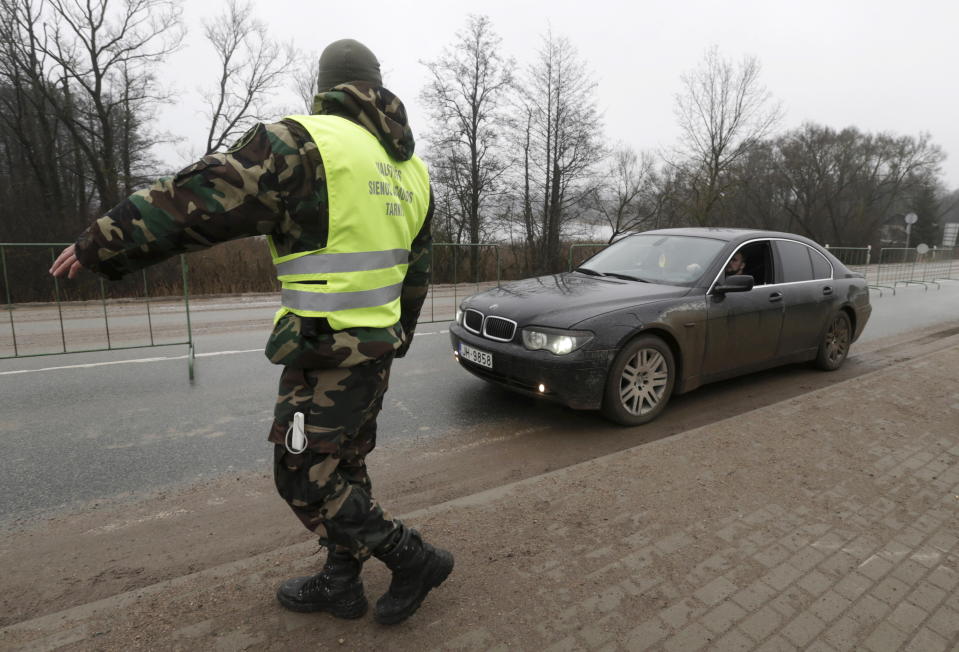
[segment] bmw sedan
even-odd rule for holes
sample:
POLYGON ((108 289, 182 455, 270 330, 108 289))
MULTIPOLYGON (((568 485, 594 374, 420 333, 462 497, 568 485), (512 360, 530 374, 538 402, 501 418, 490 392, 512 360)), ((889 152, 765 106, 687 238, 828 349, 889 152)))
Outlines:
POLYGON ((660 414, 674 393, 683 393, 707 383, 784 364, 811 361, 822 370, 838 370, 872 313, 866 281, 813 241, 788 233, 731 229, 665 229, 631 235, 615 243, 570 272, 506 283, 463 300, 449 331, 454 355, 464 369, 483 379, 515 391, 554 400, 577 409, 597 409, 610 419, 624 425, 644 424, 660 414))

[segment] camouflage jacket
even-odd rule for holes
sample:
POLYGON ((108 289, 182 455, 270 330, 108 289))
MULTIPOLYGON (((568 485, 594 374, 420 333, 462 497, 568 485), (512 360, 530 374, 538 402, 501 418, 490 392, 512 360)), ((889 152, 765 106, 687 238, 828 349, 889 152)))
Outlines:
MULTIPOLYGON (((84 231, 76 242, 77 257, 83 266, 112 280, 180 253, 198 250, 237 238, 271 234, 280 255, 323 248, 326 244, 329 218, 324 166, 316 145, 302 126, 289 119, 277 123, 256 125, 225 153, 210 154, 176 174, 131 195, 84 231)), ((265 352, 272 362, 302 368, 350 366, 393 352, 403 356, 409 345, 428 288, 433 201, 431 196, 426 222, 412 243, 409 266, 402 290, 400 323, 390 328, 356 328, 334 332, 324 320, 304 320, 292 314, 284 315, 275 325, 265 352)), ((371 131, 394 159, 407 160, 413 155, 414 143, 403 103, 388 90, 363 83, 344 84, 316 96, 312 112, 344 116, 371 131)))

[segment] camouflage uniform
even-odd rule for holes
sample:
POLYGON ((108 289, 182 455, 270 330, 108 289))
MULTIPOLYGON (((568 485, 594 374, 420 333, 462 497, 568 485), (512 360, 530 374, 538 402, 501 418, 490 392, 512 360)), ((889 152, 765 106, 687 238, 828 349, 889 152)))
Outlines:
MULTIPOLYGON (((389 328, 353 328, 335 332, 324 319, 304 319, 289 313, 278 319, 266 347, 266 356, 283 367, 269 440, 275 444, 274 469, 277 489, 306 527, 319 535, 321 544, 342 546, 362 561, 397 528, 372 497, 364 458, 375 446, 377 415, 381 408, 393 358, 404 355, 411 341, 429 281, 432 199, 425 223, 412 244, 408 271, 403 285, 400 322, 389 328), (308 450, 294 456, 282 445, 294 411, 305 412, 308 450)), ((183 252, 198 250, 236 238, 272 234, 279 256, 325 247, 329 220, 324 165, 316 146, 302 126, 288 119, 278 123, 257 125, 226 152, 209 155, 175 175, 133 194, 89 227, 77 240, 77 258, 85 267, 113 279, 183 252)), ((313 112, 345 116, 373 133, 393 159, 408 160, 415 146, 402 102, 385 88, 355 81, 316 95, 313 112)))

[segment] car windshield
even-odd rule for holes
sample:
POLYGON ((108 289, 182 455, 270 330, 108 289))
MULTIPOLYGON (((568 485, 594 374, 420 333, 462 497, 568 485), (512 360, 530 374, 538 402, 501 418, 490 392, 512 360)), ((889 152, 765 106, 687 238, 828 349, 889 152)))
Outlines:
POLYGON ((678 285, 691 285, 699 279, 726 243, 718 239, 673 235, 640 234, 622 239, 586 261, 579 269, 588 274, 593 273, 645 282, 678 285))

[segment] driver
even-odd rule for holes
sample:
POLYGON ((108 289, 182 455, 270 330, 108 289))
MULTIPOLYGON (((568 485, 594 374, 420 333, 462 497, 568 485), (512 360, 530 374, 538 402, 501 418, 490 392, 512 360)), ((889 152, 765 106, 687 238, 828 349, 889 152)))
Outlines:
POLYGON ((743 274, 746 265, 745 260, 741 252, 737 251, 730 260, 725 270, 725 275, 728 276, 743 274))

